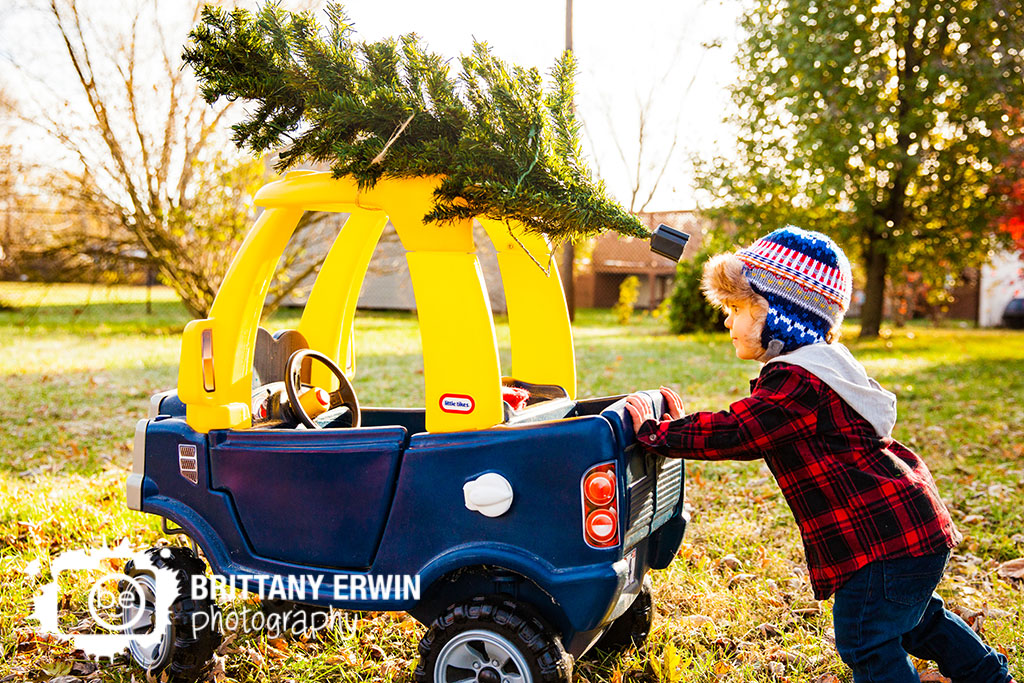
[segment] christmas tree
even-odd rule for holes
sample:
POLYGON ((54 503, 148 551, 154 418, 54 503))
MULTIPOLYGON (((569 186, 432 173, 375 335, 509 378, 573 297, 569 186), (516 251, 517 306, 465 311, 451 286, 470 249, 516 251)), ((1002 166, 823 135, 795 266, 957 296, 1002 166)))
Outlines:
POLYGON ((245 100, 253 105, 244 121, 234 126, 234 142, 256 154, 278 150, 278 170, 284 170, 304 160, 329 163, 335 176, 353 176, 362 187, 370 187, 383 177, 444 176, 425 220, 442 222, 479 216, 520 221, 527 230, 547 234, 554 242, 575 241, 607 229, 646 238, 647 229, 607 195, 604 184, 593 179, 581 153, 579 125, 573 111, 575 64, 569 51, 553 65, 547 90, 538 71, 509 64, 494 56, 485 43, 475 42, 471 53, 460 58, 458 76, 453 76, 444 57, 427 51, 415 34, 373 42, 357 41, 341 4, 327 5, 328 26, 322 27, 311 12, 292 13, 270 3, 254 12, 206 6, 182 57, 198 75, 204 98, 211 103, 222 97, 245 100))

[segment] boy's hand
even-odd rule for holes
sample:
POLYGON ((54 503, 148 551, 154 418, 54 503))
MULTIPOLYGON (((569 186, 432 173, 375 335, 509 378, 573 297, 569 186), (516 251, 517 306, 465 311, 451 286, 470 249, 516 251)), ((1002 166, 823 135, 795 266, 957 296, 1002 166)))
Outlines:
POLYGON ((685 411, 681 397, 672 389, 661 385, 660 391, 666 402, 668 413, 663 419, 668 419, 675 420, 685 416, 685 411))
POLYGON ((648 420, 655 419, 653 410, 647 398, 638 394, 630 394, 626 400, 626 408, 630 415, 633 424, 634 434, 638 432, 643 423, 648 420))

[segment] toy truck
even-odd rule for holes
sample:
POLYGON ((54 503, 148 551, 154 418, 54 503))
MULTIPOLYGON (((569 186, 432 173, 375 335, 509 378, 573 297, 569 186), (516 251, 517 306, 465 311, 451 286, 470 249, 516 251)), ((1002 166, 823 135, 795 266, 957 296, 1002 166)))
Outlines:
MULTIPOLYGON (((474 247, 471 221, 440 225, 423 223, 437 178, 384 179, 369 190, 320 172, 292 172, 255 195, 263 211, 235 257, 207 318, 190 322, 183 333, 177 389, 153 396, 148 418, 139 421, 127 491, 128 508, 160 516, 199 549, 215 576, 325 577, 304 602, 322 608, 406 611, 427 626, 414 678, 420 682, 539 683, 571 680, 573 661, 594 646, 612 651, 645 642, 653 610, 648 570, 668 567, 686 530, 683 462, 650 455, 636 444, 622 397, 578 398, 570 324, 558 273, 536 267, 551 255, 547 241, 515 224, 481 219, 496 249, 506 297, 512 349, 510 373, 501 374, 490 305, 474 247), (352 334, 357 297, 371 254, 389 218, 407 251, 422 341, 426 395, 422 409, 362 406, 355 392, 352 334), (350 214, 325 258, 296 329, 271 334, 257 325, 274 267, 299 219, 306 209, 350 214), (369 594, 375 577, 411 578, 419 590, 369 594)), ((143 668, 185 680, 200 675, 221 639, 215 627, 200 627, 195 613, 216 606, 188 594, 193 575, 205 573, 205 562, 188 546, 148 550, 156 566, 176 572, 179 589, 159 643, 131 642, 130 655, 143 668)), ((138 634, 154 629, 152 574, 129 567, 143 587, 145 604, 125 616, 138 634)), ((661 395, 647 392, 656 410, 664 411, 661 395)))

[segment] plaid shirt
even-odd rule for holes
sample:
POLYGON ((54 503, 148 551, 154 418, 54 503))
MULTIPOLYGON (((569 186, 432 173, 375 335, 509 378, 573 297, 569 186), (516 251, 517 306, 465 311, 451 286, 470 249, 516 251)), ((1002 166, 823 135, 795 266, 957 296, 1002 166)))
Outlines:
POLYGON ((703 460, 751 460, 763 457, 779 484, 800 528, 815 598, 827 599, 856 571, 872 561, 896 557, 935 554, 953 548, 960 539, 925 463, 914 453, 896 441, 886 441, 830 387, 803 368, 778 362, 765 365, 757 379, 751 382, 751 395, 732 404, 728 411, 692 413, 674 421, 647 420, 637 433, 638 441, 648 449, 667 456, 703 460))

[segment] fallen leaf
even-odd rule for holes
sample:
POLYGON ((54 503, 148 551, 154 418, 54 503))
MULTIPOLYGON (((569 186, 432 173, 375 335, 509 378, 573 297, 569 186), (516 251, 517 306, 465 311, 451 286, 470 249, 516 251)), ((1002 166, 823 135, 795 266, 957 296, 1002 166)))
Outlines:
POLYGON ((715 625, 714 619, 703 615, 688 615, 679 618, 677 622, 694 630, 701 628, 706 625, 711 625, 713 629, 715 625))
POLYGON ((334 665, 344 665, 348 667, 359 667, 360 661, 348 649, 342 649, 338 653, 327 658, 327 662, 334 665))
POLYGON ((265 661, 262 655, 254 648, 246 647, 245 653, 250 662, 260 669, 265 665, 265 661))
POLYGON ((1017 558, 1003 563, 997 567, 997 573, 1000 577, 1005 578, 1024 579, 1024 558, 1017 558))
POLYGON ((936 669, 929 669, 920 673, 920 681, 924 682, 947 683, 951 683, 951 679, 944 677, 936 669))
POLYGON ((740 583, 748 581, 756 578, 755 574, 744 573, 740 573, 735 575, 730 578, 727 584, 730 588, 740 583))
POLYGON ((239 635, 236 633, 228 633, 223 639, 221 644, 217 650, 217 654, 222 655, 235 654, 238 650, 237 646, 232 646, 232 645, 239 635))
POLYGON ((45 664, 40 667, 43 672, 49 677, 54 678, 65 678, 72 671, 72 665, 70 662, 62 661, 53 661, 53 662, 45 664))
POLYGON ((213 665, 207 676, 207 680, 211 680, 217 683, 224 683, 228 678, 226 670, 227 657, 214 654, 212 657, 213 665))
POLYGON ((742 564, 736 556, 732 554, 728 554, 720 559, 721 564, 733 570, 738 569, 742 564))
POLYGON ((77 676, 86 676, 97 671, 98 667, 97 664, 91 661, 86 660, 84 661, 77 661, 73 663, 70 673, 77 676))
POLYGON ((675 683, 681 680, 681 657, 677 649, 674 644, 670 643, 665 648, 662 666, 666 679, 671 683, 675 683))
POLYGON ((748 631, 748 633, 744 635, 744 639, 756 634, 765 637, 771 638, 780 636, 781 633, 775 625, 766 622, 759 625, 748 631))

